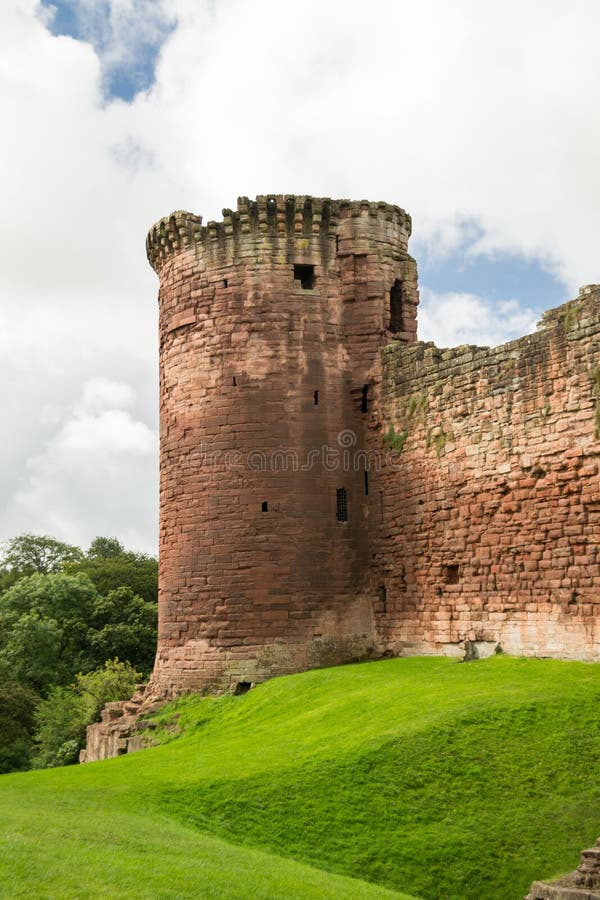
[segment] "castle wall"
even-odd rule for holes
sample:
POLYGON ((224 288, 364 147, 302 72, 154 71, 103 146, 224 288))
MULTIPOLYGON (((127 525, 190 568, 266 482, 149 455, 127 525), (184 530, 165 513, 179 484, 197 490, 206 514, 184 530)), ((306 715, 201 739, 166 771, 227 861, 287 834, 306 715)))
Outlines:
POLYGON ((394 343, 384 349, 379 408, 374 410, 370 424, 370 447, 381 449, 392 444, 402 451, 379 475, 382 505, 382 528, 374 537, 374 584, 379 586, 378 629, 384 645, 394 652, 463 652, 458 645, 465 640, 498 642, 508 653, 600 660, 600 481, 598 476, 600 415, 600 289, 591 285, 578 299, 545 314, 537 333, 492 349, 465 346, 443 351, 426 342, 403 347, 394 343))
POLYGON ((182 212, 160 221, 148 237, 148 255, 160 278, 160 514, 159 645, 149 693, 166 695, 188 689, 235 687, 281 673, 364 658, 375 652, 370 570, 369 505, 364 470, 340 461, 345 449, 354 453, 363 447, 371 386, 380 376, 382 346, 390 340, 390 323, 402 343, 416 338, 416 269, 406 250, 411 221, 397 206, 273 196, 239 200, 237 211, 224 210, 224 221, 203 227, 199 218, 182 212), (391 289, 402 284, 402 309, 392 324, 391 289), (338 490, 346 491, 347 521, 338 521, 338 490))
POLYGON ((412 224, 403 209, 383 203, 273 195, 240 200, 217 224, 182 211, 160 220, 148 234, 147 253, 160 281, 160 533, 158 650, 150 684, 132 703, 108 705, 103 722, 88 729, 87 761, 139 748, 141 739, 131 731, 141 708, 182 691, 242 688, 275 675, 387 654, 483 654, 498 646, 513 654, 600 660, 600 285, 583 288, 578 299, 545 314, 537 332, 494 349, 465 346, 447 350, 416 341, 417 272, 406 248, 412 224))
POLYGON ((149 693, 162 696, 188 689, 236 687, 289 671, 365 658, 379 653, 464 652, 465 643, 500 645, 506 652, 594 659, 600 656, 597 606, 600 583, 600 490, 598 478, 598 431, 600 427, 599 291, 592 286, 577 300, 546 314, 537 333, 497 348, 461 347, 445 351, 416 341, 417 269, 407 250, 411 219, 400 209, 386 204, 274 195, 241 200, 217 224, 181 211, 159 221, 148 236, 148 256, 160 279, 161 484, 159 646, 149 693), (340 490, 344 490, 345 515, 339 516, 340 490))

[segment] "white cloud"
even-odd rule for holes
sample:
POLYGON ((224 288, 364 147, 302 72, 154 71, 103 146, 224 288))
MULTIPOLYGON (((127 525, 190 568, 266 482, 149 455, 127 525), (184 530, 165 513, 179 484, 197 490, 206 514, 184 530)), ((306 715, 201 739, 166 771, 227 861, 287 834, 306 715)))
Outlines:
POLYGON ((117 535, 130 548, 150 552, 155 550, 157 525, 157 498, 155 493, 157 436, 145 423, 135 420, 126 408, 134 403, 135 396, 131 386, 104 379, 93 379, 83 385, 82 395, 72 409, 64 411, 42 449, 27 460, 25 474, 0 522, 3 531, 34 531, 52 534, 64 540, 86 545, 98 534, 117 535))
POLYGON ((127 409, 133 405, 135 398, 135 392, 130 385, 112 381, 106 378, 93 378, 86 382, 83 387, 81 402, 78 409, 82 415, 97 415, 110 410, 122 410, 127 409))
MULTIPOLYGON (((368 5, 352 0, 290 4, 275 0, 104 0, 76 4, 96 45, 50 34, 38 0, 8 0, 0 5, 0 109, 2 136, 0 247, 0 380, 5 389, 0 415, 0 498, 4 509, 14 509, 14 492, 37 489, 37 507, 30 506, 30 530, 43 530, 41 477, 51 470, 57 486, 47 498, 62 528, 100 531, 106 521, 107 503, 82 493, 65 512, 56 493, 66 483, 54 468, 64 447, 57 442, 91 378, 107 378, 130 385, 136 394, 130 405, 110 399, 105 422, 98 407, 89 412, 111 466, 136 455, 109 442, 118 420, 134 443, 143 436, 133 423, 156 429, 156 279, 146 263, 143 244, 148 226, 173 209, 186 208, 213 219, 239 195, 276 191, 384 199, 401 204, 413 215, 415 236, 444 253, 470 239, 472 253, 511 253, 540 261, 565 281, 565 298, 580 284, 599 281, 596 217, 600 190, 600 123, 600 60, 595 43, 600 21, 600 6, 596 1, 510 0, 485 5, 478 0, 376 0, 368 5), (167 36, 157 63, 155 84, 130 102, 104 102, 103 79, 119 65, 142 66, 162 34, 167 36), (110 9, 110 17, 96 22, 94 11, 110 9), (180 24, 169 34, 169 15, 180 24), (26 469, 24 460, 43 460, 26 469)), ((494 343, 529 327, 529 311, 463 295, 424 298, 421 333, 449 343, 471 340, 494 343)), ((143 470, 149 481, 141 485, 136 468, 120 485, 134 532, 145 533, 145 492, 156 496, 156 469, 143 470)), ((24 521, 16 516, 0 520, 0 538, 11 537, 24 521)))
POLYGON ((432 341, 441 347, 450 347, 462 344, 473 344, 481 346, 495 346, 531 332, 535 330, 538 317, 531 309, 525 308, 516 300, 506 300, 498 303, 473 294, 456 292, 438 293, 424 289, 421 292, 421 303, 419 309, 419 335, 422 340, 432 341))
MULTIPOLYGON (((108 87, 112 78, 122 71, 135 81, 144 80, 147 58, 162 42, 167 31, 175 24, 168 0, 62 0, 61 5, 69 10, 75 21, 82 40, 92 45, 98 56, 104 80, 108 87)), ((40 13, 43 23, 51 24, 57 14, 57 7, 50 4, 42 8, 40 13)))

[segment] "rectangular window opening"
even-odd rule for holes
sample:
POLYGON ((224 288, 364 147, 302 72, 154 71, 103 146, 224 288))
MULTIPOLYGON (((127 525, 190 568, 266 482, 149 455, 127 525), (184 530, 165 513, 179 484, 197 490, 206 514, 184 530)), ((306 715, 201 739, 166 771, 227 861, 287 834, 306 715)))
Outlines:
POLYGON ((369 481, 368 470, 365 469, 364 474, 364 492, 367 497, 369 493, 369 481))
POLYGON ((336 490, 336 513, 337 521, 344 522, 348 520, 347 495, 346 489, 342 488, 336 490))
POLYGON ((443 572, 444 582, 447 584, 459 584, 459 579, 460 573, 458 564, 449 564, 443 566, 443 572))
POLYGON ((403 329, 403 281, 396 279, 390 291, 390 319, 389 330, 393 333, 401 332, 403 329))
POLYGON ((387 612, 387 591, 385 585, 380 585, 377 592, 380 608, 380 612, 384 614, 387 612))
POLYGON ((294 280, 300 282, 300 286, 302 290, 311 290, 314 288, 316 279, 315 276, 315 266, 306 264, 294 264, 294 280))
POLYGON ((228 286, 228 279, 223 279, 223 283, 222 283, 224 288, 227 288, 228 286))
POLYGON ((369 386, 365 384, 362 389, 361 402, 361 413, 368 413, 368 392, 369 386))
POLYGON ((336 248, 336 253, 338 253, 340 248, 340 238, 339 234, 336 234, 335 236, 336 248))
POLYGON ((314 405, 318 405, 319 401, 319 392, 320 391, 316 390, 314 392, 314 405))
POLYGON ((261 505, 261 508, 262 512, 268 512, 268 503, 267 501, 263 501, 261 505))
POLYGON ((237 380, 236 376, 233 376, 232 381, 232 383, 234 387, 237 386, 237 380))

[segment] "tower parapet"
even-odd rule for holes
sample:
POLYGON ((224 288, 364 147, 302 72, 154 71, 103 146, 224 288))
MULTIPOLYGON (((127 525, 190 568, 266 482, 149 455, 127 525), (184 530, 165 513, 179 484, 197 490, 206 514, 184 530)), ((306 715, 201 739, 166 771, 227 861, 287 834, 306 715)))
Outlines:
POLYGON ((177 211, 161 219, 150 229, 147 239, 147 253, 150 264, 158 274, 166 259, 194 243, 206 248, 213 244, 222 246, 232 237, 235 245, 244 236, 269 235, 271 241, 275 237, 296 241, 303 241, 317 237, 322 241, 325 254, 330 248, 330 242, 339 239, 335 252, 352 252, 350 247, 340 248, 339 240, 362 239, 366 250, 369 239, 389 244, 391 252, 406 253, 412 225, 410 216, 400 207, 382 202, 339 200, 291 195, 260 195, 253 202, 246 197, 238 198, 236 210, 222 209, 222 222, 210 221, 203 226, 201 217, 185 211, 177 211))

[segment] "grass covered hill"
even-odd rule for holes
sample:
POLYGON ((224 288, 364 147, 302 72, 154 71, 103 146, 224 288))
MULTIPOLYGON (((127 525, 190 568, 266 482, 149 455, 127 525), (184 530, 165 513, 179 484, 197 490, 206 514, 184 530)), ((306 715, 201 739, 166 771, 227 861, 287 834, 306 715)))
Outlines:
POLYGON ((380 898, 409 895, 428 899, 522 898, 532 880, 574 869, 581 849, 600 835, 600 665, 499 657, 467 664, 441 658, 398 659, 317 671, 273 680, 240 697, 185 698, 158 714, 160 746, 99 764, 0 776, 0 895, 13 897, 85 898, 380 898))

